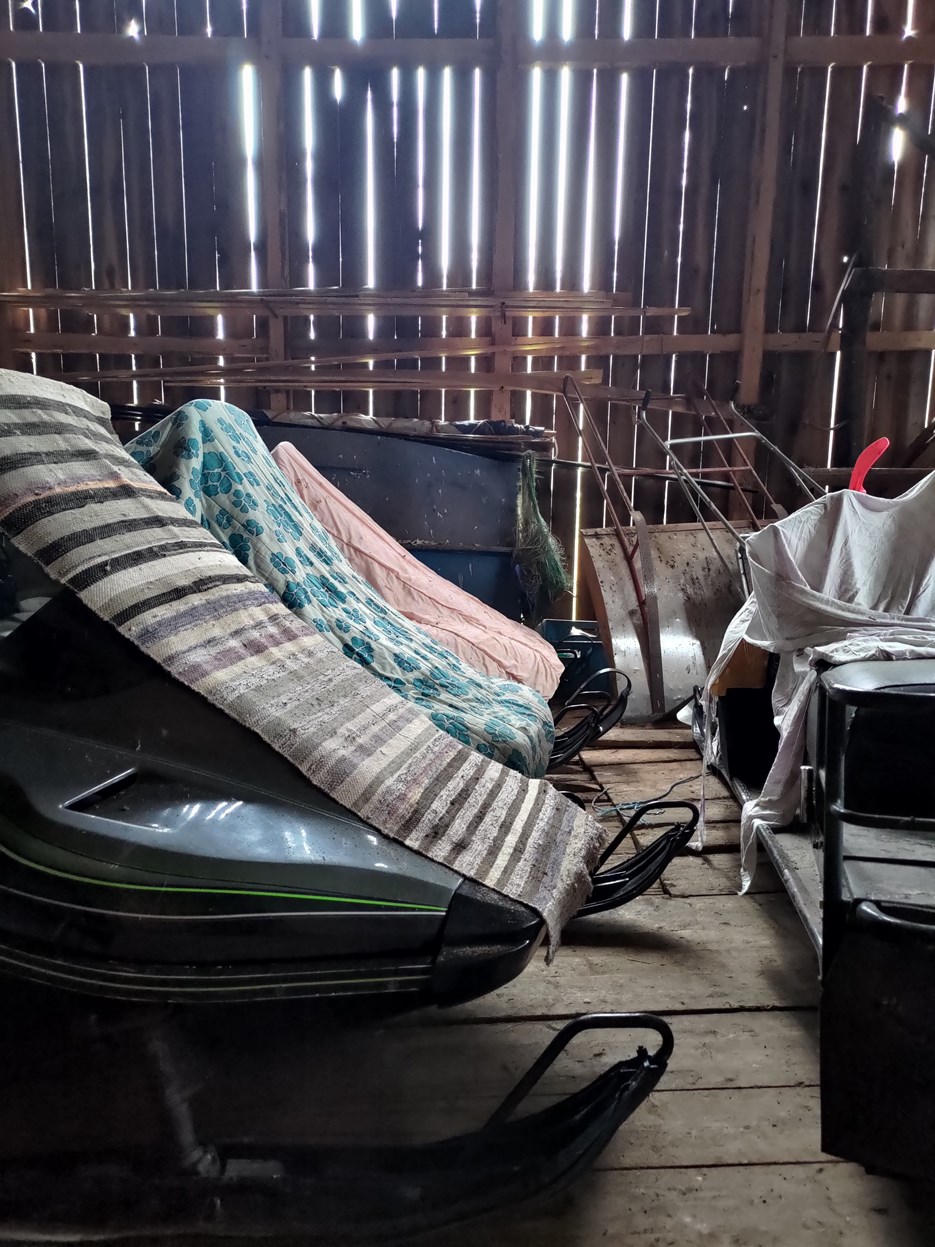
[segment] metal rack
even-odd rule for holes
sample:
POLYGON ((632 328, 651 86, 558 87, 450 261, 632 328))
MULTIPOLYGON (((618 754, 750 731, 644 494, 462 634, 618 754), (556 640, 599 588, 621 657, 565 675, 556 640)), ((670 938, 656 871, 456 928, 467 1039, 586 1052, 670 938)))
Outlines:
POLYGON ((562 391, 565 410, 581 440, 583 455, 605 503, 610 528, 583 531, 586 568, 603 643, 615 666, 630 673, 633 684, 630 705, 638 718, 667 716, 690 697, 694 686, 702 682, 731 618, 749 592, 744 551, 746 538, 765 524, 788 513, 767 482, 774 464, 784 470, 804 502, 819 498, 823 489, 733 406, 727 411, 700 385, 687 398, 699 425, 697 434, 665 439, 648 420, 651 393, 645 392, 635 419, 666 457, 669 478, 682 489, 698 524, 648 526, 612 459, 606 441, 574 376, 565 376, 562 391), (728 502, 715 502, 714 492, 728 491, 728 502), (688 448, 696 462, 686 462, 688 448))

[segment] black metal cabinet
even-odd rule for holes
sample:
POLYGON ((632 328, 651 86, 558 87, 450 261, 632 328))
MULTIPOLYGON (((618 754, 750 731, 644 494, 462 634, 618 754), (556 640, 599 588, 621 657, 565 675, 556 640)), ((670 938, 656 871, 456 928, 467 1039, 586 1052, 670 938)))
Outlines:
POLYGON ((487 456, 409 439, 353 430, 277 425, 260 427, 260 434, 269 448, 289 440, 333 484, 428 567, 508 617, 519 620, 522 611, 520 588, 513 566, 521 465, 521 455, 487 456))
POLYGON ((823 672, 815 695, 810 746, 814 777, 814 832, 822 867, 823 914, 821 1032, 822 1143, 823 1149, 882 1172, 928 1178, 935 1167, 935 888, 935 661, 853 663, 823 672))

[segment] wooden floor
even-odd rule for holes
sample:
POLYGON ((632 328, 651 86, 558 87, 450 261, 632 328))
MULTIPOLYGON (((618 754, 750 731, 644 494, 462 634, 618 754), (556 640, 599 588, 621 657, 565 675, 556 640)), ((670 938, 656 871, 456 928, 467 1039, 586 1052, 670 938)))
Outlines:
MULTIPOLYGON (((589 1177, 557 1202, 429 1238, 430 1247, 475 1247, 478 1243, 517 1247, 650 1247, 832 1247, 899 1247, 935 1243, 935 1220, 902 1184, 868 1176, 856 1166, 835 1161, 820 1151, 817 1049, 817 961, 777 877, 764 865, 751 896, 738 897, 738 807, 715 778, 705 780, 709 829, 704 851, 673 862, 660 885, 622 911, 573 924, 552 967, 540 961, 509 986, 466 1007, 402 1018, 384 1027, 376 1044, 369 1028, 353 1033, 333 1067, 334 1117, 342 1119, 341 1137, 425 1137, 479 1124, 565 1019, 585 1010, 647 1010, 667 1016, 677 1036, 673 1060, 656 1093, 620 1131, 589 1177), (351 1094, 345 1073, 348 1060, 360 1073, 351 1094)), ((617 802, 654 797, 681 779, 671 797, 700 797, 700 761, 686 729, 620 729, 558 781, 590 800, 602 783, 617 802)), ((634 1046, 628 1037, 605 1032, 579 1039, 542 1087, 540 1099, 577 1087, 634 1046)), ((290 1094, 284 1103, 282 1077, 274 1073, 257 1091, 272 1127, 291 1121, 300 1135, 309 1113, 328 1114, 328 1106, 290 1094)), ((239 1073, 232 1067, 229 1091, 235 1101, 239 1073)))
MULTIPOLYGON (((367 1141, 435 1138, 479 1125, 564 1019, 589 1010, 655 1011, 669 1018, 677 1039, 672 1063, 656 1092, 621 1130, 588 1177, 556 1201, 426 1239, 430 1247, 599 1247, 703 1247, 908 1247, 935 1242, 930 1206, 915 1191, 824 1155, 820 1152, 815 956, 776 877, 764 866, 751 896, 737 896, 737 808, 713 778, 707 787, 709 832, 704 852, 679 858, 652 892, 616 913, 573 924, 552 967, 540 960, 511 985, 466 1007, 413 1014, 382 1023, 281 1025, 268 1012, 231 1018, 202 1034, 197 1117, 203 1136, 367 1141)), ((53 1024, 43 1037, 28 1029, 31 1056, 0 1076, 4 1126, 0 1152, 44 1147, 53 1120, 62 1147, 75 1140, 138 1143, 153 1113, 146 1084, 129 1052, 122 1062, 111 1044, 98 1050, 63 1045, 53 1024), (120 1096, 113 1095, 114 1069, 119 1069, 120 1096)), ((699 761, 686 731, 620 729, 560 780, 590 798, 602 783, 617 802, 655 797, 677 779, 688 779, 671 796, 699 797, 699 761)), ((572 1089, 635 1047, 629 1036, 603 1032, 579 1038, 536 1092, 536 1103, 572 1089)))
MULTIPOLYGON (((776 875, 764 863, 749 896, 738 896, 738 808, 717 778, 705 780, 708 831, 704 851, 677 858, 654 890, 619 912, 573 924, 554 966, 536 965, 509 987, 459 1011, 460 1021, 496 1025, 502 1051, 530 1051, 556 1021, 582 1010, 631 1009, 658 1012, 668 1018, 677 1038, 672 1064, 654 1095, 621 1130, 592 1173, 568 1196, 542 1211, 500 1220, 480 1241, 508 1245, 594 1245, 784 1247, 862 1247, 935 1243, 935 1219, 927 1196, 822 1154, 819 1139, 816 957, 776 875)), ((660 796, 675 780, 685 780, 669 795, 697 800, 701 796, 700 763, 687 729, 621 728, 560 780, 588 799, 603 786, 618 803, 660 796)), ((601 1035, 569 1062, 574 1073, 594 1074, 614 1051, 615 1040, 601 1035)), ((433 1240, 454 1247, 478 1241, 468 1230, 433 1240)))

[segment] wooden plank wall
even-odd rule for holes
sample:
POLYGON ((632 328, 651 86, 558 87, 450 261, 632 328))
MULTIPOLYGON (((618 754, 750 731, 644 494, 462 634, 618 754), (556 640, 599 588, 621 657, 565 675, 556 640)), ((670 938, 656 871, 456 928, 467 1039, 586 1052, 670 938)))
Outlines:
MULTIPOLYGON (((681 394, 697 379, 721 400, 739 390, 783 446, 809 465, 831 463, 837 344, 817 355, 846 263, 853 148, 869 94, 910 110, 931 127, 935 102, 935 14, 916 0, 493 0, 145 0, 0 0, 0 223, 0 362, 75 378, 113 402, 143 404, 221 392, 204 370, 225 361, 225 397, 248 408, 338 410, 445 420, 508 418, 554 429, 559 462, 542 473, 542 508, 576 568, 578 529, 605 521, 603 501, 583 469, 579 432, 556 394, 465 390, 466 374, 595 369, 612 391, 681 394), (228 290, 416 291, 416 298, 378 311, 271 314, 224 301, 228 290), (418 295, 471 288, 496 293, 561 291, 554 308, 535 315, 446 312, 418 295), (242 365, 330 358, 329 377, 352 350, 353 389, 310 388, 242 373, 242 365), (2 301, 2 292, 89 289, 138 291, 133 305, 104 310, 2 301), (198 312, 146 303, 148 289, 218 291, 217 308, 198 312), (368 389, 368 368, 408 381, 425 373, 422 390, 368 389), (584 292, 609 296, 596 313, 585 311, 584 292), (178 380, 159 374, 184 365, 190 371, 178 380)), ((931 297, 889 296, 874 309, 870 428, 905 447, 932 418, 935 315, 931 297)), ((895 148, 879 196, 876 262, 907 266, 935 264, 935 178, 926 159, 905 140, 895 148)), ((660 452, 634 432, 632 407, 600 397, 592 408, 620 467, 661 469, 660 452)), ((639 477, 634 492, 649 521, 689 519, 679 493, 663 480, 639 477)), ((685 436, 694 417, 662 406, 652 417, 660 430, 685 436)), ((589 611, 584 587, 559 610, 589 611)))

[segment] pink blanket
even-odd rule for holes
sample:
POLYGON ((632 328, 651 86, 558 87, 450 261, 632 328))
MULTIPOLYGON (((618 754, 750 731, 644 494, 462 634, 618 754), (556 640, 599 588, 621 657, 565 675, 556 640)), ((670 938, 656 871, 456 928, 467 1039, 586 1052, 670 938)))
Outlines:
POLYGON ((553 647, 532 630, 503 616, 423 565, 319 473, 293 445, 283 441, 272 450, 273 459, 311 511, 338 544, 353 567, 390 604, 460 658, 485 674, 510 678, 533 689, 546 698, 552 695, 564 669, 553 647))

